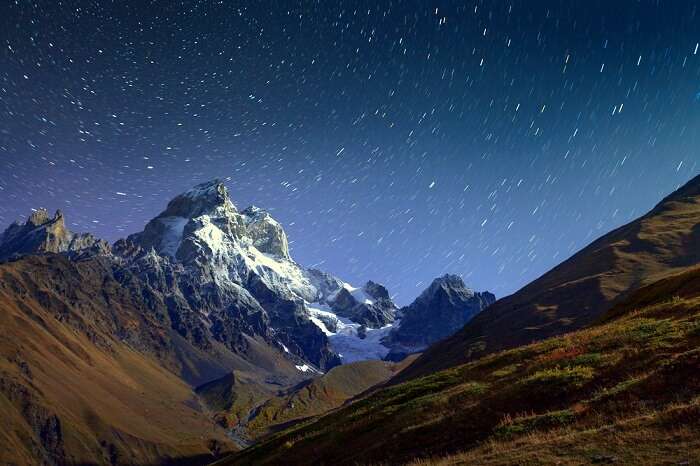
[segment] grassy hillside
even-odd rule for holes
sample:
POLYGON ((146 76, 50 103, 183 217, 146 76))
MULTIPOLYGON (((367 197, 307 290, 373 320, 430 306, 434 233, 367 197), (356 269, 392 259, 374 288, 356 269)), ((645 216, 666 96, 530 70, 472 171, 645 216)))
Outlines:
POLYGON ((648 214, 603 236, 541 277, 512 295, 498 301, 476 317, 459 332, 427 350, 416 362, 400 374, 397 381, 403 381, 463 363, 488 353, 525 344, 578 329, 590 324, 617 303, 627 298, 634 290, 700 263, 700 177, 697 177, 663 200, 648 214))
POLYGON ((448 464, 505 464, 583 464, 612 462, 648 464, 679 464, 700 458, 700 296, 700 269, 693 269, 641 289, 591 327, 537 343, 491 354, 466 364, 386 388, 330 414, 298 425, 218 464, 326 464, 403 463, 408 462, 448 464))
POLYGON ((246 379, 242 375, 235 373, 201 387, 196 391, 212 410, 217 411, 215 416, 219 423, 233 430, 233 434, 241 444, 250 444, 268 434, 279 430, 298 421, 325 413, 342 406, 345 402, 392 377, 412 359, 408 359, 404 362, 396 363, 381 361, 364 361, 338 366, 322 376, 303 382, 292 388, 275 392, 246 379))

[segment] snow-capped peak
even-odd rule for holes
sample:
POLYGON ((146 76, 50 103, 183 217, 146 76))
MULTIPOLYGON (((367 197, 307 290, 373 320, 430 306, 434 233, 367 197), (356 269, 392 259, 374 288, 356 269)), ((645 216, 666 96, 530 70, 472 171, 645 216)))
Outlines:
POLYGON ((331 347, 338 352, 343 352, 345 361, 380 357, 389 350, 379 343, 388 332, 395 317, 396 309, 384 287, 371 282, 361 288, 354 287, 328 274, 303 268, 290 258, 287 236, 282 226, 266 211, 253 205, 239 212, 230 198, 226 188, 218 179, 197 186, 175 197, 163 212, 147 224, 143 232, 130 236, 131 240, 146 249, 151 248, 185 267, 198 283, 213 282, 218 288, 251 287, 253 294, 268 295, 261 286, 283 301, 299 303, 309 319, 330 339, 331 347), (323 326, 324 319, 331 328, 323 326), (325 309, 328 315, 318 314, 325 309))
POLYGON ((199 185, 175 197, 163 212, 147 224, 143 232, 130 236, 131 240, 146 248, 152 247, 161 254, 170 256, 180 262, 202 270, 206 269, 206 275, 218 282, 241 283, 248 279, 251 274, 258 275, 269 288, 305 300, 314 300, 319 294, 304 270, 291 260, 287 237, 280 223, 275 220, 263 209, 251 206, 240 213, 230 199, 227 189, 220 180, 214 180, 199 185))

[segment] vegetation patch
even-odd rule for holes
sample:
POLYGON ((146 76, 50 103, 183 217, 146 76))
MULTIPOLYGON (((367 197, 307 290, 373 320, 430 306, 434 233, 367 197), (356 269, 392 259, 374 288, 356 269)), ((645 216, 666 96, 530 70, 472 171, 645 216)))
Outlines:
POLYGON ((618 395, 627 391, 641 382, 643 378, 637 377, 632 377, 611 387, 609 388, 604 388, 596 392, 591 400, 592 401, 601 401, 616 397, 618 395))
POLYGON ((506 366, 492 372, 491 374, 493 377, 500 378, 506 377, 515 373, 520 366, 520 364, 511 364, 506 366))
POLYGON ((513 418, 507 414, 503 419, 494 429, 494 433, 499 437, 512 437, 536 431, 560 427, 573 423, 576 418, 575 413, 569 409, 553 411, 537 415, 520 416, 513 418))
POLYGON ((521 385, 548 390, 566 389, 571 388, 580 388, 587 382, 593 379, 595 374, 594 369, 588 366, 567 366, 563 367, 557 366, 557 367, 540 370, 527 377, 520 382, 521 385))

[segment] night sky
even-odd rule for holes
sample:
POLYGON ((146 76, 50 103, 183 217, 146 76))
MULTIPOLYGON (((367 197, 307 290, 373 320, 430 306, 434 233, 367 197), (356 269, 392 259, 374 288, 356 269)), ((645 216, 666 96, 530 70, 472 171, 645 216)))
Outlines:
POLYGON ((296 261, 335 273, 355 285, 370 279, 385 283, 401 304, 411 300, 436 276, 449 272, 462 275, 469 285, 504 296, 529 282, 601 234, 640 215, 697 172, 700 113, 700 21, 695 1, 472 1, 464 2, 390 1, 248 2, 222 1, 15 1, 2 1, 0 23, 0 228, 27 216, 31 208, 63 209, 71 228, 114 240, 141 229, 173 196, 199 182, 221 176, 239 209, 254 204, 267 209, 285 225, 296 261))

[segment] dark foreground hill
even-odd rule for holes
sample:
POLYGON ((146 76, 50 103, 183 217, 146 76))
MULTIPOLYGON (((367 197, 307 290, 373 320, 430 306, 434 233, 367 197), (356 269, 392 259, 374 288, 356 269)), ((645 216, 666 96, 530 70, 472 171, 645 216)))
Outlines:
POLYGON ((691 464, 700 458, 700 269, 693 269, 643 287, 603 315, 600 321, 588 328, 521 347, 491 354, 475 361, 383 389, 329 415, 303 423, 218 463, 222 465, 299 464, 401 464, 414 461, 418 464, 580 464, 603 463, 634 464, 691 464))

